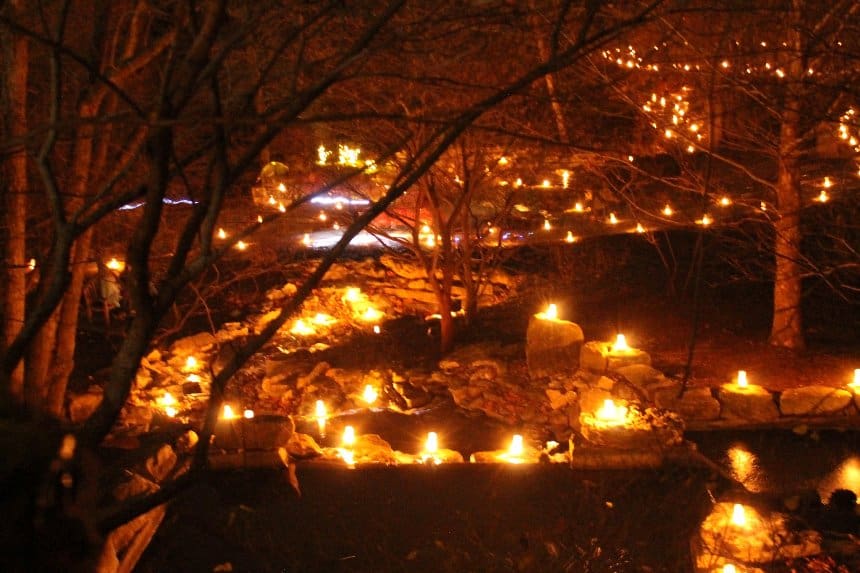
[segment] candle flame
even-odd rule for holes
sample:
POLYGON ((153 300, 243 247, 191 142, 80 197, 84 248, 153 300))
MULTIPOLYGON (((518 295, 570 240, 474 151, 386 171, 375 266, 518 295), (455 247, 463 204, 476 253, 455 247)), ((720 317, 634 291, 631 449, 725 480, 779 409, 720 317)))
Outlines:
POLYGON ((255 416, 255 412, 251 409, 245 409, 243 412, 243 417, 246 419, 253 419, 255 416))
POLYGON ((624 334, 619 333, 616 337, 616 340, 613 344, 611 350, 614 352, 622 352, 631 350, 631 349, 627 342, 624 334))
POLYGON ((603 405, 599 408, 595 414, 598 419, 604 422, 619 424, 625 421, 627 412, 627 408, 624 406, 619 406, 615 404, 614 400, 610 399, 605 399, 603 405))
POLYGON ((237 416, 229 404, 224 404, 222 411, 221 419, 230 420, 237 418, 237 416))
POLYGON ((225 230, 223 228, 219 228, 219 229, 217 233, 217 238, 220 239, 225 239, 227 238, 227 234, 225 230))
POLYGON ((199 364, 197 360, 194 356, 189 355, 186 360, 185 365, 186 369, 193 370, 198 368, 199 364))
POLYGON ((311 335, 315 333, 315 329, 308 325, 301 319, 297 319, 294 324, 290 331, 292 334, 303 335, 301 336, 311 335))
POLYGON ((854 370, 853 379, 853 383, 852 381, 851 386, 857 389, 860 389, 860 368, 858 368, 854 370))
POLYGON ((361 319, 367 322, 373 322, 377 321, 383 317, 385 314, 373 307, 368 307, 361 316, 361 319))
POLYGON ((241 240, 237 242, 235 246, 238 250, 243 251, 247 249, 247 243, 245 243, 245 242, 241 240))
POLYGON ((748 387, 748 383, 747 374, 745 370, 739 370, 737 374, 737 385, 742 388, 748 387))
POLYGON ((342 442, 344 446, 349 447, 355 445, 356 439, 355 431, 353 427, 348 425, 344 429, 342 438, 342 442))
POLYGON ((372 404, 376 401, 378 397, 378 393, 372 385, 369 384, 365 386, 362 396, 363 400, 367 403, 372 404))
POLYGON ((825 190, 821 190, 821 191, 817 197, 816 196, 816 201, 820 202, 821 203, 825 203, 829 201, 829 195, 825 190))
POLYGON ((568 231, 566 235, 565 240, 567 243, 573 243, 576 241, 576 237, 573 235, 571 231, 568 231))
POLYGON ((747 522, 745 510, 743 505, 737 503, 733 505, 733 509, 731 519, 731 524, 741 527, 746 526, 747 522))
POLYGON ((722 573, 737 573, 736 567, 732 564, 725 564, 722 569, 722 573))
POLYGON ((357 302, 360 298, 361 292, 360 288, 356 287, 348 287, 345 294, 343 298, 348 302, 357 302))
POLYGON ((584 207, 582 203, 580 202, 576 202, 574 206, 574 211, 578 212, 582 212, 584 211, 584 207))
POLYGON ((547 219, 544 220, 543 228, 546 232, 547 231, 551 230, 552 227, 550 221, 547 219))
POLYGON ((618 223, 618 220, 614 212, 612 213, 610 213, 609 219, 609 223, 614 225, 618 223))
POLYGON ((549 304, 542 318, 553 320, 557 320, 558 316, 557 304, 549 304))
MULTIPOLYGON (((106 263, 106 267, 111 270, 117 271, 121 271, 125 268, 125 263, 120 261, 116 258, 112 258, 106 263)), ((35 267, 35 262, 34 265, 35 267)))
POLYGON ((438 437, 436 432, 428 432, 427 437, 425 444, 425 452, 430 454, 434 454, 438 452, 438 437))
POLYGON ((508 453, 510 456, 517 457, 522 456, 524 452, 523 437, 519 434, 515 434, 512 438, 510 445, 508 449, 508 453))
POLYGON ((669 204, 666 204, 662 211, 663 215, 668 216, 672 216, 674 212, 672 208, 669 204))
POLYGON ((176 399, 171 393, 167 392, 162 397, 157 400, 159 404, 166 407, 173 406, 177 403, 176 399))
POLYGON ((177 409, 171 406, 166 406, 165 409, 165 413, 168 417, 173 418, 177 415, 177 409))

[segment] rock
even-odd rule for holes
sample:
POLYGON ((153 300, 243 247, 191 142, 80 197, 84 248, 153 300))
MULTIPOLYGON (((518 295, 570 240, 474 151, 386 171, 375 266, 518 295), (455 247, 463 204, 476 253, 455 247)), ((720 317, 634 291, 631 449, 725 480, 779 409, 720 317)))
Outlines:
POLYGON ((134 472, 127 472, 128 479, 126 479, 116 486, 112 494, 116 500, 121 501, 133 497, 145 494, 153 493, 159 489, 158 485, 152 481, 134 472))
POLYGON ((437 303, 436 295, 429 291, 405 289, 401 288, 384 288, 383 291, 387 296, 404 301, 412 301, 421 303, 424 305, 435 306, 437 303))
POLYGON ((608 391, 597 388, 585 388, 580 391, 579 400, 579 407, 582 412, 592 413, 597 411, 601 407, 602 407, 606 399, 612 399, 613 395, 608 391))
POLYGON ((529 321, 526 338, 526 356, 529 374, 532 379, 537 379, 555 374, 574 371, 579 367, 581 350, 584 340, 584 336, 581 327, 571 321, 543 319, 532 316, 529 321))
POLYGON ((580 367, 595 372, 617 371, 618 369, 632 365, 643 365, 650 366, 652 357, 646 352, 636 348, 621 352, 611 352, 612 342, 600 341, 589 341, 582 346, 580 357, 580 367))
POLYGON ((615 371, 637 387, 644 389, 651 385, 661 383, 665 378, 662 372, 651 367, 650 364, 632 364, 625 366, 618 367, 615 371))
POLYGON ((68 406, 69 418, 72 423, 77 424, 82 422, 89 418, 102 401, 103 393, 100 389, 97 391, 91 391, 80 394, 70 394, 68 406))
POLYGON ((423 267, 408 262, 403 259, 397 258, 389 254, 384 254, 379 258, 379 262, 388 270, 400 277, 407 279, 422 279, 426 278, 426 273, 423 267))
POLYGON ((174 355, 185 356, 202 353, 210 349, 216 341, 215 336, 208 332, 201 332, 196 334, 176 340, 171 346, 171 353, 174 355))
POLYGON ((768 565, 788 559, 795 559, 821 553, 821 536, 815 531, 791 531, 787 524, 787 517, 783 514, 761 512, 749 506, 744 506, 745 525, 737 525, 731 522, 735 504, 727 502, 718 502, 699 528, 699 550, 696 559, 698 571, 712 571, 716 563, 732 562, 739 565, 768 565))
POLYGON ((219 419, 215 427, 213 443, 215 447, 225 450, 257 450, 274 451, 287 444, 294 431, 294 425, 292 419, 286 416, 266 415, 264 416, 257 416, 251 419, 237 418, 229 420, 219 419))
POLYGON ((615 386, 615 380, 612 379, 605 376, 600 376, 597 380, 595 385, 597 388, 611 392, 615 386))
POLYGON ((292 386, 284 383, 285 379, 279 375, 272 377, 264 377, 262 381, 261 388, 264 394, 269 397, 279 399, 289 392, 292 392, 292 386))
POLYGON ((568 405, 572 399, 575 399, 575 394, 552 389, 546 389, 545 393, 550 402, 550 406, 553 410, 557 410, 568 405))
POLYGON ((326 373, 330 369, 330 365, 325 362, 319 362, 306 376, 298 376, 296 384, 296 388, 300 390, 315 382, 320 377, 326 373))
POLYGON ((155 455, 151 456, 146 460, 145 465, 147 470, 152 477, 154 481, 160 483, 166 478, 176 465, 177 459, 176 451, 169 445, 165 444, 157 451, 155 455))
POLYGON ((445 372, 455 371, 461 367, 460 363, 454 360, 444 359, 439 361, 438 365, 441 370, 445 372))
POLYGON ((287 443, 286 448, 291 458, 304 459, 321 456, 324 452, 311 435, 296 432, 292 435, 287 443))
POLYGON ((478 398, 484 394, 485 388, 480 386, 470 385, 462 385, 450 388, 449 390, 454 401, 458 406, 468 408, 476 398, 478 398))
POLYGON ((417 280, 412 280, 407 283, 407 287, 411 290, 427 290, 427 282, 422 279, 417 280))
POLYGON ((852 401, 852 393, 847 390, 816 385, 789 389, 782 392, 779 402, 779 407, 782 415, 789 416, 796 415, 801 416, 833 414, 845 409, 852 401))
POLYGON ((751 385, 743 389, 734 388, 730 389, 722 387, 719 392, 719 400, 722 405, 722 413, 724 417, 740 418, 752 422, 766 422, 774 420, 779 417, 779 412, 772 394, 762 386, 751 385))
POLYGON ((678 397, 677 392, 663 392, 655 394, 655 402, 658 407, 674 411, 680 414, 684 419, 693 420, 713 420, 719 418, 721 409, 720 402, 711 394, 711 388, 693 388, 686 390, 682 396, 678 397))

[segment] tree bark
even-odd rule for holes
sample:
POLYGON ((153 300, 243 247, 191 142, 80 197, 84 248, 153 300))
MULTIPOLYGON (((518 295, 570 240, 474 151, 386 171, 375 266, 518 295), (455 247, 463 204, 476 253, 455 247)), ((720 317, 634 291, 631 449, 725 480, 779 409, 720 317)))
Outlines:
MULTIPOLYGON (((773 300, 773 318, 770 337, 771 345, 800 350, 805 347, 802 311, 802 287, 800 210, 802 206, 801 185, 801 171, 798 156, 801 150, 800 122, 801 118, 801 100, 795 92, 795 86, 801 86, 805 66, 800 56, 804 52, 799 25, 789 27, 790 44, 794 54, 788 66, 788 84, 782 108, 776 192, 779 217, 775 225, 775 270, 773 300)), ((793 0, 789 19, 798 24, 802 15, 802 0, 793 0)))
MULTIPOLYGON (((29 54, 29 46, 26 38, 22 36, 13 37, 5 32, 2 39, 4 76, 3 81, 3 106, 5 110, 3 121, 4 139, 20 141, 9 154, 3 170, 6 181, 4 218, 3 225, 7 230, 4 256, 6 289, 4 307, 2 350, 16 338, 24 323, 26 310, 26 275, 28 271, 26 256, 27 176, 27 159, 24 139, 27 129, 26 113, 29 54)), ((22 361, 11 374, 9 395, 17 403, 24 403, 24 364, 22 361)), ((14 0, 11 10, 20 15, 24 4, 24 0, 14 0)))

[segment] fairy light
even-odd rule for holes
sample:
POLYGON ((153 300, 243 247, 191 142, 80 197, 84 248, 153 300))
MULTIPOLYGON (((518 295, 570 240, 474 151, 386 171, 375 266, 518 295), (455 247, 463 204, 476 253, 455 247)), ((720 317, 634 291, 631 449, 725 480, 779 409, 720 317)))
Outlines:
POLYGON ((668 217, 672 216, 674 212, 672 208, 669 204, 666 204, 662 210, 663 211, 661 211, 663 215, 668 217))

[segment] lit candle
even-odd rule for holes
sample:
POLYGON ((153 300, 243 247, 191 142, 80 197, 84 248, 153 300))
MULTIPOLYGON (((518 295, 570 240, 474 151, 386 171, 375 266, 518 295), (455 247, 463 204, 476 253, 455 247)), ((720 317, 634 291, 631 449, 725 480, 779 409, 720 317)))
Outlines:
POLYGON ((616 337, 616 341, 612 344, 611 351, 614 352, 623 352, 628 351, 631 349, 627 342, 624 334, 619 333, 616 337))
POLYGON ((543 229, 546 231, 548 231, 552 229, 551 224, 549 220, 547 219, 546 218, 543 225, 543 229))
POLYGON ((722 569, 722 573, 737 573, 736 567, 732 564, 725 564, 722 569))
POLYGON ((731 524, 741 527, 745 526, 747 522, 744 506, 738 503, 734 504, 731 519, 731 524))
POLYGON ((565 240, 567 243, 573 243, 576 241, 576 237, 573 235, 571 231, 568 231, 566 235, 565 240))
POLYGON ((643 233, 645 232, 645 228, 644 227, 641 223, 637 223, 635 230, 638 233, 643 233))
POLYGON ((321 437, 325 437, 326 433, 326 427, 327 413, 325 405, 322 399, 317 399, 315 405, 315 414, 318 427, 318 432, 321 437))
POLYGON ((222 228, 219 228, 218 232, 217 233, 217 238, 220 239, 226 239, 227 237, 226 231, 222 228))
POLYGON ((583 204, 580 202, 576 202, 574 206, 574 211, 579 212, 583 212, 584 210, 583 204))
POLYGON ((854 370, 853 381, 850 385, 856 389, 860 389, 860 368, 858 368, 854 370))
POLYGON ((251 409, 245 409, 243 412, 243 417, 246 419, 252 419, 256 416, 255 415, 254 411, 251 409))
POLYGON ((367 322, 374 322, 379 320, 383 316, 382 312, 372 307, 368 307, 361 316, 361 319, 367 322))
POLYGON ((623 423, 626 417, 627 408, 623 406, 617 406, 612 399, 605 399, 603 404, 600 409, 596 412, 596 417, 600 420, 604 422, 615 424, 623 423))
POLYGON ((438 437, 436 432, 428 432, 427 437, 425 444, 425 452, 429 454, 436 454, 438 451, 438 437))
POLYGON ((378 397, 378 393, 372 385, 369 384, 365 386, 362 397, 364 401, 370 405, 376 401, 378 397))
POLYGON ((228 404, 224 404, 222 411, 222 415, 221 418, 227 420, 231 420, 237 417, 231 406, 228 404))
POLYGON ((515 434, 512 438, 508 451, 509 456, 518 457, 523 455, 524 451, 523 439, 522 435, 515 434))
POLYGON ((177 412, 176 408, 175 408, 171 406, 167 406, 166 408, 165 406, 165 413, 168 417, 172 418, 176 416, 177 412))
POLYGON ((120 261, 115 258, 111 258, 106 264, 106 267, 111 270, 118 271, 122 271, 124 267, 124 263, 120 261))
POLYGON ((186 369, 191 370, 198 368, 198 363, 197 359, 193 356, 189 355, 186 360, 185 365, 186 369))
POLYGON ((672 208, 669 204, 666 204, 662 211, 663 215, 669 217, 667 216, 672 216, 674 212, 672 208))
POLYGON ((558 317, 557 304, 549 304, 546 310, 542 315, 541 318, 552 320, 556 320, 558 317))
POLYGON ((237 250, 243 251, 247 249, 247 245, 243 240, 242 242, 241 240, 237 242, 235 246, 237 250))
POLYGON ((381 333, 381 329, 379 325, 374 325, 372 331, 373 329, 374 334, 379 334, 381 333))
POLYGON ((615 214, 616 213, 610 213, 609 222, 609 223, 614 225, 618 223, 618 220, 615 214))
POLYGON ((354 446, 356 441, 355 429, 351 426, 346 426, 343 433, 342 440, 343 445, 348 448, 354 446))
POLYGON ((737 374, 737 383, 738 387, 743 388, 748 388, 748 383, 747 374, 745 370, 739 370, 737 374))
POLYGON ((356 287, 348 287, 345 293, 343 298, 348 302, 356 302, 360 299, 361 292, 360 288, 356 287))

